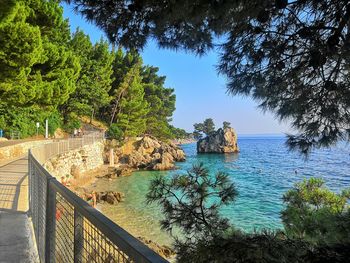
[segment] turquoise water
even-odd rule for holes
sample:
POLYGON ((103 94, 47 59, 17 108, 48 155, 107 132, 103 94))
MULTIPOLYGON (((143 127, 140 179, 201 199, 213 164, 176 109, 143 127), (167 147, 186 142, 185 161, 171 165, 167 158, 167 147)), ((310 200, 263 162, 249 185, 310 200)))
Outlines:
POLYGON ((247 231, 265 228, 276 229, 281 228, 280 212, 283 207, 282 196, 294 183, 310 177, 321 177, 325 179, 327 186, 336 191, 346 187, 350 187, 350 149, 348 145, 342 144, 331 149, 318 150, 311 154, 306 162, 298 153, 292 153, 284 146, 285 138, 281 137, 241 137, 238 142, 241 151, 237 154, 197 154, 195 144, 182 145, 187 157, 187 162, 177 164, 179 170, 164 172, 145 171, 135 172, 131 176, 117 179, 113 181, 99 181, 96 186, 100 188, 120 191, 125 193, 125 201, 117 206, 103 206, 102 211, 132 234, 144 236, 160 243, 169 243, 171 239, 167 234, 159 230, 158 220, 162 216, 158 207, 145 204, 144 196, 147 191, 150 180, 157 174, 167 175, 184 171, 191 168, 193 163, 203 162, 213 174, 218 170, 227 172, 237 187, 239 195, 235 203, 222 209, 222 214, 230 219, 235 226, 247 231))

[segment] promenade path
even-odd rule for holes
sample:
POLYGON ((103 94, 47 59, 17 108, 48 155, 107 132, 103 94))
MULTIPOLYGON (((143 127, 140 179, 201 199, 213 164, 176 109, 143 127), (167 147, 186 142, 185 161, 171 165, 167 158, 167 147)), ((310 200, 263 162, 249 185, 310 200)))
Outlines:
POLYGON ((28 161, 27 157, 23 157, 16 160, 13 160, 5 164, 3 163, 0 164, 0 262, 39 262, 37 251, 33 240, 32 225, 27 214, 29 204, 28 203, 28 161))

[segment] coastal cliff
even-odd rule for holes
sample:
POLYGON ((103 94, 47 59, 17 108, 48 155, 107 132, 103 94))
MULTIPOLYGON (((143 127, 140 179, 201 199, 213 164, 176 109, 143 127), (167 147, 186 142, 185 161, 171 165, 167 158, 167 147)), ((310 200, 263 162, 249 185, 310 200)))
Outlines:
POLYGON ((183 150, 173 143, 166 143, 158 140, 154 137, 149 135, 145 135, 145 136, 132 139, 128 139, 122 147, 113 147, 113 142, 111 142, 111 146, 114 150, 115 154, 115 162, 120 164, 122 166, 134 169, 153 170, 169 170, 175 168, 175 162, 185 161, 185 154, 183 150))
POLYGON ((224 128, 219 129, 215 132, 213 132, 206 137, 202 139, 200 139, 197 143, 197 152, 200 153, 235 153, 239 152, 239 149, 237 143, 237 135, 233 128, 229 128, 222 129, 224 128))

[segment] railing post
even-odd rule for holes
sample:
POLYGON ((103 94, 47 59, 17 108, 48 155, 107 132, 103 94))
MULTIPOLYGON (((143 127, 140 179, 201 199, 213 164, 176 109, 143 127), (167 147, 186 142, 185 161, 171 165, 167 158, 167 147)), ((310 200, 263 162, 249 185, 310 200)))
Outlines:
POLYGON ((29 148, 28 153, 28 197, 29 205, 28 214, 31 218, 32 208, 32 203, 31 199, 32 195, 32 180, 33 180, 32 176, 32 172, 31 155, 31 151, 29 148))
POLYGON ((78 209, 74 209, 74 262, 82 262, 83 244, 84 240, 83 233, 83 216, 76 210, 78 209))
POLYGON ((50 184, 50 181, 54 179, 55 178, 47 178, 47 196, 46 205, 47 209, 46 212, 46 227, 45 248, 45 263, 54 262, 55 262, 55 245, 56 223, 56 190, 53 189, 50 184))

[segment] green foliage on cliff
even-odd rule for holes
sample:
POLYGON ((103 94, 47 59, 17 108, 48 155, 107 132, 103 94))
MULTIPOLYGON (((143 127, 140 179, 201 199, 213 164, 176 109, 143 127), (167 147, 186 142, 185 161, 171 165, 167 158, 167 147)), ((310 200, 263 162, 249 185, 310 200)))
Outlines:
POLYGON ((230 128, 231 127, 231 123, 226 121, 224 121, 223 124, 223 129, 230 128))
POLYGON ((194 134, 196 139, 200 139, 201 138, 203 134, 208 135, 215 131, 215 125, 212 118, 206 118, 203 123, 196 123, 192 126, 194 126, 194 134))
POLYGON ((170 127, 171 131, 172 134, 175 139, 188 139, 192 138, 193 134, 186 132, 186 130, 179 128, 177 128, 171 125, 170 127))
POLYGON ((16 1, 15 5, 7 15, 1 20, 0 27, 0 93, 2 101, 8 105, 26 106, 35 105, 39 105, 43 107, 56 107, 66 101, 75 88, 75 81, 78 75, 80 69, 79 62, 67 45, 67 40, 70 38, 68 22, 63 19, 62 14, 62 10, 55 1, 28 0, 30 1, 16 1))
POLYGON ((148 113, 146 117, 146 133, 151 134, 161 139, 167 139, 171 138, 176 135, 173 132, 169 123, 171 120, 172 115, 175 109, 175 105, 176 97, 174 93, 174 89, 164 87, 165 83, 165 76, 158 76, 158 68, 150 66, 144 66, 141 72, 142 78, 144 85, 145 95, 145 99, 148 103, 151 109, 148 113))

